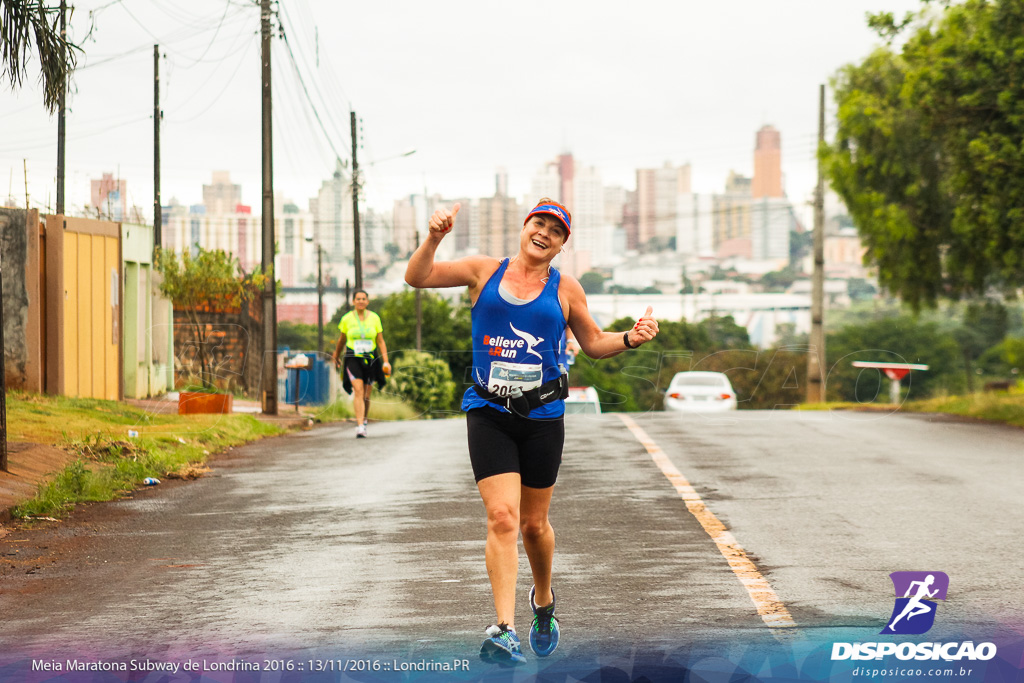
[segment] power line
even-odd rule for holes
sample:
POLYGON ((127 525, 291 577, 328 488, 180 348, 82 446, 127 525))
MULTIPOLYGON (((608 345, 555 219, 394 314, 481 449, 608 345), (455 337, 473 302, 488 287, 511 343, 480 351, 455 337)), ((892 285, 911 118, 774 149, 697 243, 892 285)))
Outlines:
MULTIPOLYGON (((242 28, 233 40, 228 50, 221 58, 221 62, 244 52, 250 47, 247 43, 238 48, 239 42, 245 38, 247 34, 251 38, 257 35, 257 31, 243 23, 242 28)), ((186 100, 180 103, 169 103, 168 107, 172 106, 177 109, 184 107, 199 95, 208 83, 221 73, 213 69, 210 74, 200 85, 190 88, 191 94, 186 100)), ((165 79, 165 94, 169 99, 169 90, 172 79, 173 70, 177 65, 173 59, 168 58, 168 65, 171 71, 165 79)), ((191 67, 182 67, 186 69, 191 67)))
MULTIPOLYGON (((319 97, 321 102, 326 108, 327 114, 334 126, 335 132, 339 133, 339 138, 344 141, 348 139, 348 127, 343 120, 339 125, 339 121, 330 114, 337 111, 343 112, 351 111, 352 107, 347 98, 344 106, 332 106, 318 84, 318 69, 311 68, 309 60, 304 58, 303 63, 307 73, 311 74, 310 78, 314 89, 319 97)), ((299 42, 295 49, 299 56, 303 56, 302 46, 311 43, 308 33, 304 39, 300 38, 299 42)), ((301 24, 292 23, 286 4, 281 6, 288 20, 288 26, 297 30, 301 30, 301 24)), ((329 94, 335 90, 343 92, 340 83, 337 79, 333 79, 332 89, 328 89, 329 94)), ((325 63, 329 68, 329 63, 325 53, 325 63)))
MULTIPOLYGON (((220 91, 207 106, 196 114, 186 119, 175 119, 172 117, 166 117, 167 123, 180 124, 187 123, 195 120, 201 117, 222 99, 229 89, 225 88, 220 91)), ((248 43, 240 51, 242 57, 231 74, 228 79, 228 83, 233 82, 235 77, 245 60, 247 53, 248 43)))
POLYGON ((324 125, 317 108, 310 95, 295 58, 287 33, 282 26, 282 33, 283 41, 287 49, 287 53, 307 99, 323 134, 335 155, 338 160, 344 158, 338 151, 333 142, 324 125))

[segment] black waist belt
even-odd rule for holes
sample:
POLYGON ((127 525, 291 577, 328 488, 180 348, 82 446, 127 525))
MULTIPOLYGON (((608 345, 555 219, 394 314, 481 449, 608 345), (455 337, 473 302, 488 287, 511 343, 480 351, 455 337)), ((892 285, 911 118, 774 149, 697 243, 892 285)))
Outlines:
POLYGON ((479 397, 491 402, 502 406, 514 414, 525 417, 534 409, 553 402, 567 398, 569 394, 568 374, 561 374, 560 376, 545 383, 538 387, 523 392, 516 397, 500 396, 487 390, 474 382, 473 388, 479 397))

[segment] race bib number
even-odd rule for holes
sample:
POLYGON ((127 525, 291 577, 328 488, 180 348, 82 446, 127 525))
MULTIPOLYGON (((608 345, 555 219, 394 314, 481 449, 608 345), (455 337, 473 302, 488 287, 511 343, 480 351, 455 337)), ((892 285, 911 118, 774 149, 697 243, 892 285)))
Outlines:
POLYGON ((539 387, 542 383, 542 364, 522 364, 493 361, 491 365, 490 374, 487 385, 489 391, 502 397, 517 396, 522 392, 539 387))
POLYGON ((368 339, 353 339, 353 351, 359 355, 372 353, 373 349, 373 341, 368 339))

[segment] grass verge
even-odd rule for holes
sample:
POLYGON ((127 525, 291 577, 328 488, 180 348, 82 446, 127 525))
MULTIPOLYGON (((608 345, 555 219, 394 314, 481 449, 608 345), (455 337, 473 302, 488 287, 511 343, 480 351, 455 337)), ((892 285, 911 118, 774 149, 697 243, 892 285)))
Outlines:
MULTIPOLYGON (((419 419, 423 414, 402 400, 390 395, 379 399, 375 393, 371 399, 370 417, 371 421, 391 421, 419 419)), ((328 423, 354 418, 351 399, 347 400, 340 400, 330 404, 309 415, 318 423, 328 423)))
MULTIPOLYGON (((956 396, 939 397, 904 402, 897 410, 906 412, 929 413, 942 413, 1007 424, 1024 429, 1024 393, 1018 390, 1007 393, 985 393, 956 396)), ((800 410, 858 410, 894 412, 894 405, 884 403, 850 403, 834 402, 818 404, 805 404, 800 406, 800 410)))
POLYGON ((7 399, 9 440, 53 444, 71 453, 75 459, 51 480, 41 485, 35 498, 12 509, 14 517, 59 516, 78 502, 114 499, 135 488, 147 477, 193 478, 203 470, 203 464, 210 453, 259 438, 284 433, 283 427, 262 422, 251 415, 196 415, 156 414, 121 403, 91 399, 77 399, 10 392, 7 399))
MULTIPOLYGON (((113 500, 140 486, 145 478, 194 478, 204 472, 206 458, 212 453, 260 438, 284 433, 284 428, 263 422, 248 414, 214 415, 186 415, 153 413, 124 403, 91 399, 79 399, 11 391, 7 398, 8 439, 12 441, 52 444, 71 453, 74 460, 38 489, 36 497, 13 508, 12 515, 17 518, 63 515, 79 502, 113 500)), ((393 396, 372 402, 371 415, 373 420, 387 421, 418 419, 418 411, 393 396)), ((353 417, 351 401, 338 401, 312 413, 304 407, 302 413, 320 423, 343 421, 353 417)))

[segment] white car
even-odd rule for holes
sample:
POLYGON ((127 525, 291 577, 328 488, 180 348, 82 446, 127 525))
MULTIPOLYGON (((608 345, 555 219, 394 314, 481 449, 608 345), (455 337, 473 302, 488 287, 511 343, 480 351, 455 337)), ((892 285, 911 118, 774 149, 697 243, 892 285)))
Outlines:
POLYGON ((601 414, 601 409, 597 391, 592 387, 570 387, 568 396, 565 400, 565 414, 601 414))
POLYGON ((718 372, 696 371, 677 372, 665 393, 664 406, 665 411, 690 412, 723 412, 737 410, 736 393, 726 375, 718 372))

